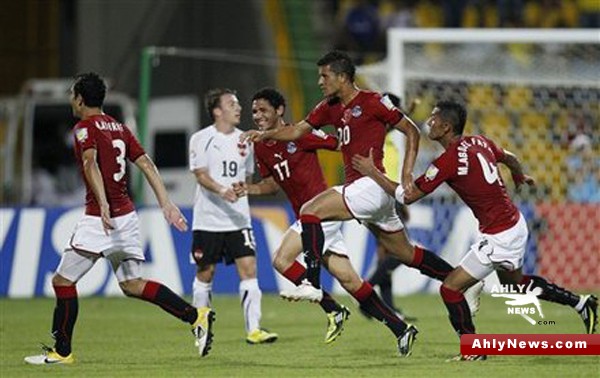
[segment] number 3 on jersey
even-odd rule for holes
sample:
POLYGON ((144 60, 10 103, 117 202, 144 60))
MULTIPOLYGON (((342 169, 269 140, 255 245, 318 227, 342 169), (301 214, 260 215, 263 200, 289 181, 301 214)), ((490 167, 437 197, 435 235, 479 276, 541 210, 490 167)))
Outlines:
POLYGON ((113 175, 114 181, 118 182, 122 179, 125 174, 126 170, 126 162, 125 158, 126 152, 126 146, 122 139, 116 139, 112 141, 113 148, 118 149, 118 154, 116 157, 116 161, 119 166, 119 171, 113 175))

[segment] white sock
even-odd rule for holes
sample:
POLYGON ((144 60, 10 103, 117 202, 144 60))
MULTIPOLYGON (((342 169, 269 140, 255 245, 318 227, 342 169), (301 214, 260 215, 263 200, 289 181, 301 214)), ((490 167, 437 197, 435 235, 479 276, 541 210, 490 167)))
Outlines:
POLYGON ((196 276, 193 283, 193 298, 192 305, 197 308, 202 307, 211 307, 211 302, 212 282, 208 283, 202 282, 196 276))
POLYGON ((242 307, 245 320, 245 328, 247 333, 260 328, 261 308, 261 300, 262 294, 258 284, 257 278, 240 281, 239 289, 242 307))

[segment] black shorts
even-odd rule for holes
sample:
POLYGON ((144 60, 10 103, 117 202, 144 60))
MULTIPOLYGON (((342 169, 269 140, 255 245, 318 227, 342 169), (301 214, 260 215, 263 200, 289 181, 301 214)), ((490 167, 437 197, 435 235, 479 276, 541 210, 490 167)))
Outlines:
POLYGON ((216 232, 197 230, 193 230, 192 256, 197 265, 204 266, 223 262, 227 265, 234 263, 235 259, 247 256, 256 256, 255 243, 252 229, 249 228, 241 230, 224 232, 216 232))

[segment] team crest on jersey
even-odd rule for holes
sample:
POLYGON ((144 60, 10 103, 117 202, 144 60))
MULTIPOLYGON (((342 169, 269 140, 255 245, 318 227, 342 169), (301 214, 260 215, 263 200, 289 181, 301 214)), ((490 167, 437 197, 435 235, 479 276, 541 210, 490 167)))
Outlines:
POLYGON ((248 147, 246 143, 239 143, 237 144, 238 152, 240 155, 240 156, 244 157, 248 154, 247 147, 248 147))
POLYGON ((87 128, 81 128, 75 131, 77 132, 75 133, 77 141, 81 143, 83 143, 88 137, 88 132, 87 128))
POLYGON ((289 142, 286 147, 288 153, 292 154, 296 152, 297 150, 297 145, 293 142, 289 142))
POLYGON ((427 169, 425 175, 426 180, 429 181, 433 180, 437 175, 439 171, 439 169, 435 166, 434 165, 430 165, 427 169))
POLYGON ((354 118, 357 118, 361 116, 362 114, 362 108, 358 105, 357 105, 352 108, 351 113, 354 118))

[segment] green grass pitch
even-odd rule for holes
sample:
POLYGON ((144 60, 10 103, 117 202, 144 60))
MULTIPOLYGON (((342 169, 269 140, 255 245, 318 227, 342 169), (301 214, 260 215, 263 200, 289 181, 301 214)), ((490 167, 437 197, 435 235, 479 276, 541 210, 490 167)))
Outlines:
MULTIPOLYGON (((398 358, 395 340, 387 328, 377 322, 364 319, 348 296, 340 299, 351 308, 352 314, 341 337, 331 345, 324 345, 326 319, 319 306, 306 303, 288 303, 272 295, 264 295, 262 326, 280 334, 280 338, 275 344, 250 346, 245 343, 241 309, 237 296, 217 296, 213 299, 217 320, 214 326, 215 340, 210 354, 205 358, 199 358, 187 325, 171 317, 158 308, 142 301, 124 298, 80 298, 79 318, 74 337, 74 352, 78 363, 71 366, 28 366, 23 361, 24 356, 39 353, 38 342, 51 343, 49 332, 54 299, 12 300, 0 299, 0 377, 50 376, 81 377, 211 377, 219 376, 240 377, 401 377, 600 377, 600 356, 492 356, 485 362, 446 363, 446 359, 459 352, 458 340, 451 329, 443 304, 437 295, 419 295, 399 298, 395 301, 406 311, 418 317, 417 325, 420 331, 412 356, 408 358, 398 358)), ((501 299, 483 296, 481 311, 475 319, 478 333, 580 333, 584 329, 581 320, 571 308, 541 302, 546 319, 556 321, 555 325, 531 325, 518 316, 506 314, 506 307, 501 299)))

